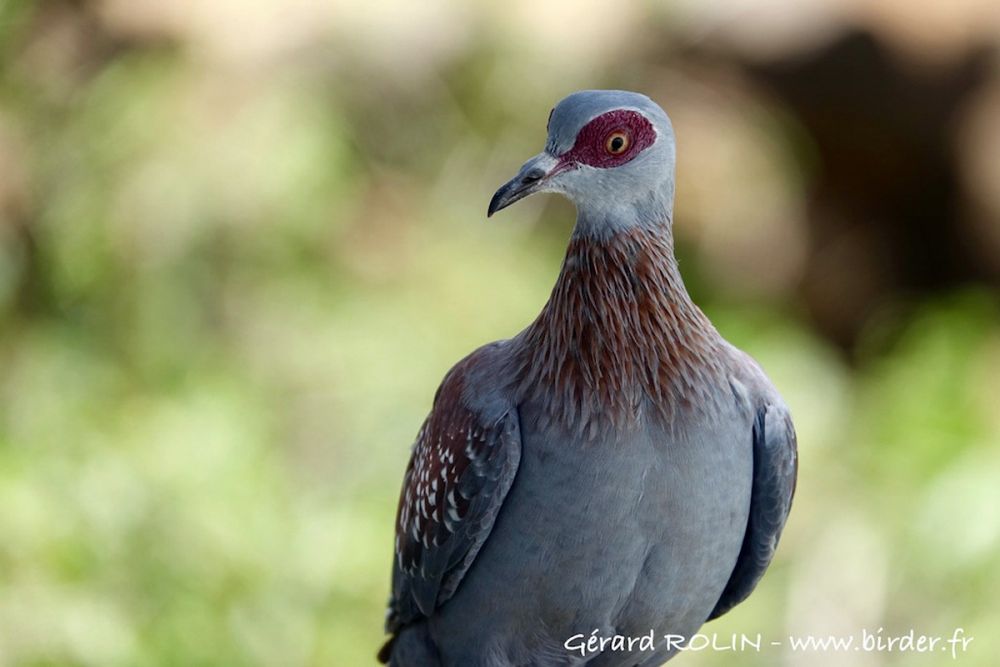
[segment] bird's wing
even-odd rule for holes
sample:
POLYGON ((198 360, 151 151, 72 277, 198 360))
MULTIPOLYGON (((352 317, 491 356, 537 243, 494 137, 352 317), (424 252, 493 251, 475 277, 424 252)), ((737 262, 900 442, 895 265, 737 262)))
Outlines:
POLYGON ((789 412, 785 406, 771 404, 758 410, 753 427, 753 455, 754 465, 751 498, 747 527, 741 551, 734 569, 726 586, 708 620, 717 618, 745 599, 752 592, 771 561, 791 506, 797 475, 797 451, 796 436, 789 412))
POLYGON ((468 408, 463 400, 468 368, 474 356, 460 363, 445 379, 437 393, 432 410, 417 437, 404 479, 397 517, 393 589, 387 621, 387 630, 393 632, 422 616, 427 616, 452 596, 491 531, 502 504, 512 484, 520 461, 521 445, 519 418, 515 407, 487 419, 479 412, 468 408))

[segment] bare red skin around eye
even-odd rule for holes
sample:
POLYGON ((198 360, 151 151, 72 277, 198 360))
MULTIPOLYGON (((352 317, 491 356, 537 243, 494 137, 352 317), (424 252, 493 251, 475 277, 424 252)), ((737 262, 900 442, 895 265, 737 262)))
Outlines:
POLYGON ((605 113, 589 121, 578 133, 573 148, 560 156, 556 170, 561 171, 572 167, 576 162, 598 168, 611 168, 623 165, 654 143, 656 139, 656 131, 650 122, 641 114, 635 111, 619 109, 605 113), (615 155, 608 152, 606 148, 606 141, 609 135, 616 131, 623 131, 628 135, 630 142, 629 147, 622 153, 615 155))

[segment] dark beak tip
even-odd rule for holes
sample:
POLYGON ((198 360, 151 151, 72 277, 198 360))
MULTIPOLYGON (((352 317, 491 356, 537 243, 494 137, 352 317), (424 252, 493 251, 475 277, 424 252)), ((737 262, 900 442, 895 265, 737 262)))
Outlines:
POLYGON ((508 186, 503 186, 494 194, 489 203, 487 213, 487 218, 493 217, 491 216, 513 202, 507 201, 508 186))
POLYGON ((545 170, 539 167, 533 167, 522 171, 514 178, 499 188, 492 197, 487 210, 487 219, 495 213, 513 204, 538 190, 541 183, 547 175, 545 170))

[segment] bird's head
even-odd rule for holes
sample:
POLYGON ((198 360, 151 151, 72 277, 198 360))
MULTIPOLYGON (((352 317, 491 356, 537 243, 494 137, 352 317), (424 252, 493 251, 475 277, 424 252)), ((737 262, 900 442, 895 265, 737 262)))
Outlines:
POLYGON ((593 90, 576 92, 561 100, 550 113, 545 150, 527 161, 516 176, 497 191, 489 204, 488 216, 529 195, 539 192, 557 192, 567 197, 578 209, 577 231, 602 237, 633 227, 667 224, 671 218, 674 186, 675 145, 671 123, 665 112, 646 95, 625 91, 593 90))

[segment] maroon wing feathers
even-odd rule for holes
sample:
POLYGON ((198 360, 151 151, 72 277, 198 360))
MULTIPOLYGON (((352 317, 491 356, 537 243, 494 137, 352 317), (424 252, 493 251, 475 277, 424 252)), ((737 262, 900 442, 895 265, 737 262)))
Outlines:
POLYGON ((463 400, 467 371, 476 358, 473 354, 448 373, 438 392, 432 411, 418 434, 404 480, 397 517, 393 591, 387 625, 391 632, 422 615, 427 616, 454 594, 462 577, 488 536, 504 499, 511 486, 520 458, 520 435, 516 410, 509 411, 494 419, 484 420, 479 413, 468 408, 463 400))

